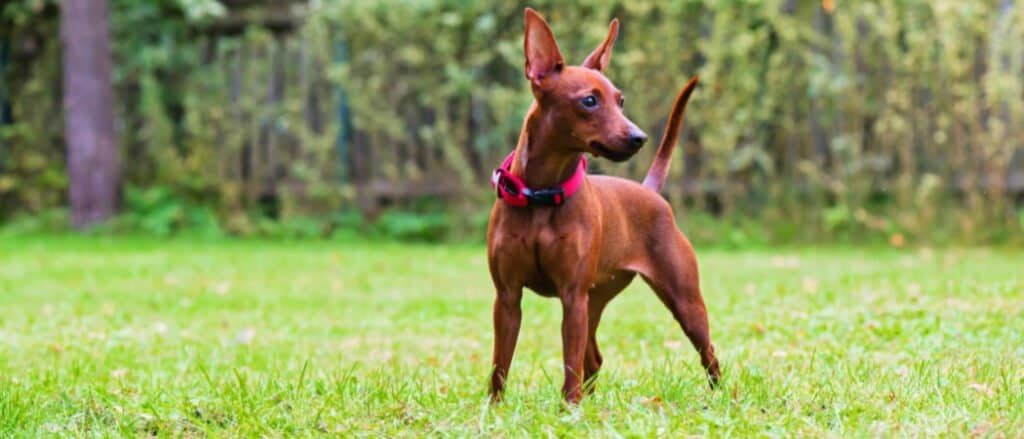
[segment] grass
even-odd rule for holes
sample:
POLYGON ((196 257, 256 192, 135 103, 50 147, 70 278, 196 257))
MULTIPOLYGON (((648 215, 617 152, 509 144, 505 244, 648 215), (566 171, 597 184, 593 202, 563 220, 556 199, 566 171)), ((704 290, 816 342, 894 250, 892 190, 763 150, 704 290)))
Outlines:
POLYGON ((524 301, 524 321, 505 404, 488 406, 485 395, 491 344, 490 312, 492 293, 481 247, 315 242, 256 242, 45 237, 0 238, 0 437, 69 436, 419 436, 437 434, 468 436, 830 436, 1019 435, 1024 429, 1024 256, 1011 250, 796 249, 742 252, 703 251, 699 255, 713 334, 725 372, 722 389, 712 392, 705 385, 696 355, 666 310, 640 281, 609 306, 599 333, 606 364, 593 395, 575 409, 560 404, 560 310, 558 302, 529 294, 524 301))

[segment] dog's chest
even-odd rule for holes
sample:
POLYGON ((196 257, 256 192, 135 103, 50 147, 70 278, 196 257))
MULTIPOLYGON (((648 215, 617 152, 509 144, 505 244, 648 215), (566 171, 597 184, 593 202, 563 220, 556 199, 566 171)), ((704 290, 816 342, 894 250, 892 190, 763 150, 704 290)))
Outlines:
POLYGON ((554 280, 563 277, 559 271, 564 268, 565 262, 573 260, 577 257, 572 244, 574 240, 566 238, 572 233, 572 229, 563 227, 553 221, 542 219, 529 219, 523 218, 527 221, 510 221, 497 228, 491 251, 496 257, 497 267, 503 278, 509 280, 514 284, 521 284, 543 296, 552 297, 558 295, 558 286, 554 280))

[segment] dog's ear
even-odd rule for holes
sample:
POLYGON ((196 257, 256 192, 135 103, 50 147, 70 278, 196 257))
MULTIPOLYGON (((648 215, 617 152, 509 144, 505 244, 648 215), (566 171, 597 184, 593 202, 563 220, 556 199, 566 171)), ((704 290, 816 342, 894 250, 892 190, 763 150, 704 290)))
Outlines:
POLYGON ((525 8, 525 27, 524 50, 526 60, 525 65, 525 74, 534 86, 541 87, 545 80, 560 72, 564 66, 564 61, 552 32, 545 20, 535 11, 530 8, 525 8))
POLYGON ((619 23, 618 19, 614 18, 610 24, 609 31, 606 39, 583 61, 582 66, 596 70, 603 71, 609 64, 612 52, 612 48, 617 38, 619 23))

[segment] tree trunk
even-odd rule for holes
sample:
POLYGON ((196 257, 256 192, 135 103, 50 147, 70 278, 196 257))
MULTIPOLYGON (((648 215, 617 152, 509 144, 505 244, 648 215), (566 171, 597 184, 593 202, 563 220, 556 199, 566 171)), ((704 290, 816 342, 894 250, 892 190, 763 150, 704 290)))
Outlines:
POLYGON ((60 25, 63 45, 63 76, 66 144, 68 149, 69 196, 71 223, 81 229, 110 218, 116 213, 119 203, 120 165, 114 130, 113 99, 110 44, 107 17, 108 9, 107 0, 63 0, 60 25))

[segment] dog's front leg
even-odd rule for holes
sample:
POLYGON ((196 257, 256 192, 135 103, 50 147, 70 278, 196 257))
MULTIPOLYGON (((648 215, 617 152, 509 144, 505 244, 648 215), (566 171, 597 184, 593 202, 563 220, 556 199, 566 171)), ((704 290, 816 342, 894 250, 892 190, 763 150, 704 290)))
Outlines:
POLYGON ((572 288, 561 295, 563 310, 562 335, 565 380, 562 390, 565 400, 571 403, 578 403, 582 397, 582 386, 585 379, 584 372, 584 359, 588 335, 588 303, 589 295, 586 289, 580 288, 572 288))
POLYGON ((493 309, 493 321, 495 334, 492 367, 493 367, 489 392, 491 400, 495 402, 500 401, 516 345, 521 323, 521 310, 522 288, 498 288, 493 309))

